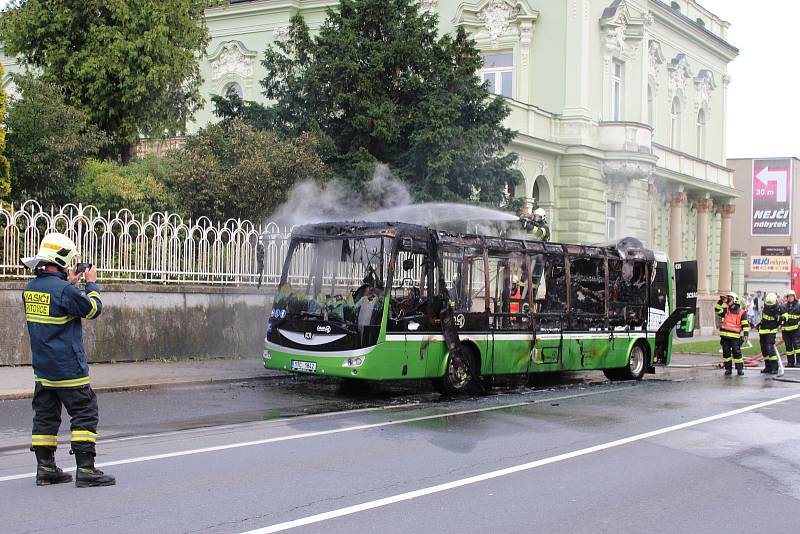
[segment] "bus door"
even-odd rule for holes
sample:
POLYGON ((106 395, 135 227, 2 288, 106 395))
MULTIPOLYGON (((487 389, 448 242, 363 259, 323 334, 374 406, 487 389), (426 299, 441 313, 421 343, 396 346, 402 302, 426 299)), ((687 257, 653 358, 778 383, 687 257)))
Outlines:
POLYGON ((570 308, 567 334, 569 338, 569 353, 563 352, 565 369, 600 369, 613 366, 612 361, 615 345, 614 337, 609 329, 607 310, 608 300, 607 260, 602 250, 568 245, 569 257, 569 276, 570 308))
POLYGON ((530 372, 555 371, 562 369, 562 350, 564 346, 563 330, 566 324, 567 310, 566 269, 563 252, 560 245, 544 244, 542 253, 532 253, 530 257, 530 265, 532 276, 530 295, 532 310, 530 330, 534 341, 531 351, 531 359, 530 372))
MULTIPOLYGON (((482 248, 468 245, 442 244, 439 248, 444 277, 435 276, 436 284, 444 278, 453 311, 454 321, 462 343, 467 342, 475 345, 480 353, 481 362, 480 367, 485 373, 489 361, 489 304, 487 291, 486 258, 482 248)), ((428 373, 435 373, 438 369, 441 361, 431 357, 428 362, 428 373)), ((434 316, 438 317, 439 309, 435 309, 434 316)), ((445 351, 443 342, 440 350, 445 351)), ((436 295, 442 294, 437 290, 436 295)))
POLYGON ((491 373, 496 374, 513 374, 529 372, 531 364, 531 331, 528 294, 530 289, 530 259, 528 255, 520 253, 496 253, 488 252, 488 273, 489 277, 491 346, 491 373))

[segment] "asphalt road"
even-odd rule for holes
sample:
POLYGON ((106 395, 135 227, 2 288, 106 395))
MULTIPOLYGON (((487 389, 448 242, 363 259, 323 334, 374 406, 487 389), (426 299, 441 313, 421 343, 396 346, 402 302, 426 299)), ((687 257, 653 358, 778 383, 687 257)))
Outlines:
MULTIPOLYGON (((30 416, 27 401, 0 402, 0 426, 6 448, 0 452, 0 516, 3 532, 264 532, 387 533, 540 532, 685 532, 720 533, 745 532, 796 533, 800 504, 800 384, 775 382, 751 370, 744 378, 726 378, 713 371, 690 370, 636 383, 608 384, 599 375, 580 375, 557 384, 540 384, 540 389, 508 389, 484 398, 441 401, 421 384, 409 388, 393 385, 355 394, 332 383, 307 380, 252 385, 101 395, 101 435, 118 435, 100 443, 98 462, 113 464, 103 469, 117 476, 120 484, 109 488, 78 489, 70 485, 37 488, 32 481, 32 453, 13 445, 30 416)), ((63 446, 58 455, 63 468, 73 465, 63 446)))

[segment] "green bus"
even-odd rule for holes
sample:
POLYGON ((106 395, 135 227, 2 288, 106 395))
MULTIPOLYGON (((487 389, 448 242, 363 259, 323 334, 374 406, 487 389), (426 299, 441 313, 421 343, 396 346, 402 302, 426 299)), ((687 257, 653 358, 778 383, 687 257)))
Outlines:
MULTIPOLYGON (((450 395, 481 389, 486 377, 560 371, 601 370, 612 380, 640 380, 646 372, 655 372, 655 365, 670 362, 673 328, 690 337, 693 327, 694 305, 674 306, 672 269, 665 255, 648 250, 633 238, 595 246, 554 243, 449 232, 412 224, 398 223, 351 222, 304 225, 293 230, 267 329, 263 359, 265 368, 351 379, 384 380, 431 378, 442 393, 450 395)), ((685 267, 683 279, 691 285, 690 269, 685 267)))

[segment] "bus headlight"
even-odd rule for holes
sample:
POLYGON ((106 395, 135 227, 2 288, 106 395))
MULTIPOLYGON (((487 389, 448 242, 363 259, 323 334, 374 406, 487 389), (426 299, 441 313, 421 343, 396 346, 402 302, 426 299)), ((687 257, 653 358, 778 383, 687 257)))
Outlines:
POLYGON ((357 356, 358 357, 348 358, 343 362, 342 367, 348 368, 355 367, 360 367, 365 362, 365 357, 357 356))

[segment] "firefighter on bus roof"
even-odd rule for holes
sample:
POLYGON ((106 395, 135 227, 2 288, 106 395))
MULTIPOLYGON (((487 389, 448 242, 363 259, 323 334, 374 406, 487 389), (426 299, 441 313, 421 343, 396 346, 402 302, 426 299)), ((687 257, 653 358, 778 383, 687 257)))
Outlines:
POLYGON ((527 228, 528 233, 526 238, 533 240, 544 241, 546 242, 550 240, 550 231, 546 219, 546 214, 545 210, 541 208, 537 208, 533 213, 532 221, 528 223, 527 228))
POLYGON ((744 362, 741 350, 742 340, 746 341, 749 336, 749 324, 746 318, 745 311, 739 303, 736 293, 730 292, 720 298, 715 307, 715 311, 722 319, 720 327, 720 342, 723 352, 723 361, 726 375, 731 375, 734 363, 739 377, 744 375, 744 362))
POLYGON ((787 367, 797 367, 800 363, 797 358, 800 357, 800 303, 797 299, 796 294, 794 290, 790 290, 786 296, 786 303, 783 312, 782 336, 785 344, 785 348, 787 356, 787 367))
POLYGON ((35 278, 28 283, 23 293, 26 320, 29 333, 35 382, 33 401, 34 416, 31 448, 37 459, 36 485, 68 483, 73 478, 56 466, 55 454, 63 404, 71 418, 71 452, 77 457, 76 486, 82 487, 115 485, 115 479, 94 467, 96 434, 98 422, 98 408, 96 396, 89 384, 89 370, 83 342, 81 318, 94 319, 100 315, 103 307, 96 281, 97 275, 95 267, 91 266, 84 272, 71 268, 78 254, 76 244, 64 234, 50 233, 44 237, 36 256, 23 258, 21 262, 35 273, 35 278), (76 286, 82 277, 86 283, 84 293, 76 286))

